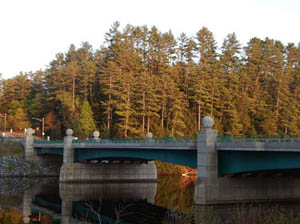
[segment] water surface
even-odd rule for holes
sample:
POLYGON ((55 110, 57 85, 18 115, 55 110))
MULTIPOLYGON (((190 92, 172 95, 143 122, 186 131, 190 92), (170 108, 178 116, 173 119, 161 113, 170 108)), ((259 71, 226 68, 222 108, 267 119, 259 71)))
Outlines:
POLYGON ((280 223, 300 223, 297 219, 297 215, 300 211, 300 205, 299 200, 295 198, 292 202, 276 202, 258 203, 254 202, 246 204, 242 203, 222 206, 195 206, 193 202, 195 183, 195 178, 189 177, 160 177, 157 183, 117 183, 75 184, 60 184, 57 179, 15 179, 9 178, 0 180, 0 223, 6 223, 19 224, 23 220, 24 223, 59 223, 67 224, 74 223, 118 223, 147 224, 196 223, 273 223, 267 220, 264 216, 274 216, 274 219, 282 219, 280 223))

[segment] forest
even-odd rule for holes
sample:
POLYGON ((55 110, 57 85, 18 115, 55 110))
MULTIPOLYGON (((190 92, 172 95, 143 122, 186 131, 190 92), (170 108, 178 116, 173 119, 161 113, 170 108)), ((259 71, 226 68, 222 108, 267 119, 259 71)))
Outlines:
POLYGON ((4 129, 3 115, 7 114, 6 128, 21 131, 28 127, 41 128, 41 122, 32 118, 45 119, 45 133, 53 139, 61 139, 66 128, 72 128, 76 136, 84 138, 91 136, 92 131, 99 130, 102 138, 144 138, 147 132, 152 132, 154 138, 191 136, 195 136, 201 128, 201 117, 208 115, 213 116, 218 135, 233 134, 264 134, 269 135, 290 134, 299 134, 300 130, 300 44, 296 45, 292 43, 285 45, 280 41, 267 38, 263 40, 255 37, 249 40, 246 46, 241 45, 235 33, 227 35, 222 44, 218 46, 211 31, 204 26, 192 37, 182 33, 176 38, 171 31, 163 33, 154 27, 128 25, 121 30, 119 22, 114 22, 106 34, 104 44, 95 49, 86 41, 78 48, 72 44, 66 53, 58 53, 45 69, 32 72, 21 72, 12 78, 6 79, 0 77, 0 130, 4 129))

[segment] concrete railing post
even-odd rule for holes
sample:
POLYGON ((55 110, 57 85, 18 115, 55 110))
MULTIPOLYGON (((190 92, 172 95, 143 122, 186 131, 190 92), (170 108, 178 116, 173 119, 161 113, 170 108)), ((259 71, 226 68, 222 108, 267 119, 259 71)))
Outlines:
POLYGON ((217 156, 216 145, 217 131, 212 129, 213 125, 214 125, 214 121, 211 117, 207 116, 203 118, 202 122, 203 130, 199 131, 197 137, 197 169, 198 169, 197 173, 197 178, 202 178, 217 177, 217 156))
POLYGON ((35 155, 34 148, 34 138, 33 134, 35 133, 34 129, 30 128, 29 127, 26 131, 25 142, 25 147, 24 145, 25 153, 25 160, 34 160, 35 155))
POLYGON ((73 163, 74 161, 74 152, 72 147, 72 143, 73 135, 72 137, 73 131, 72 129, 67 129, 66 132, 67 136, 64 137, 64 145, 63 162, 64 164, 69 163, 73 163))
POLYGON ((146 135, 147 142, 150 143, 154 142, 153 138, 152 140, 153 134, 150 132, 149 131, 146 135))
POLYGON ((202 121, 203 130, 199 131, 197 137, 197 182, 195 187, 194 202, 197 204, 206 204, 209 193, 208 191, 212 191, 215 186, 209 186, 209 180, 218 178, 218 160, 217 156, 216 145, 217 131, 212 129, 214 121, 210 116, 205 116, 202 121))

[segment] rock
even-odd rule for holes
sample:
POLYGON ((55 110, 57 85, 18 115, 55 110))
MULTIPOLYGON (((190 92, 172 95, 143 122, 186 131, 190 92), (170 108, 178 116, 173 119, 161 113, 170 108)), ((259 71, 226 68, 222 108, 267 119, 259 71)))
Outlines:
POLYGON ((10 156, 6 157, 1 157, 0 160, 0 177, 26 177, 47 176, 59 176, 58 169, 50 166, 43 164, 39 161, 25 161, 23 158, 19 157, 10 156))

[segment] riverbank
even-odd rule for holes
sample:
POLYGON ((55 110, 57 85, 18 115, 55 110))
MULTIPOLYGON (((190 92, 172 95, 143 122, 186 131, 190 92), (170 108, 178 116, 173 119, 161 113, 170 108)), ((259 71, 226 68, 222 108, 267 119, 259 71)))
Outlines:
POLYGON ((0 177, 45 177, 58 176, 59 174, 59 169, 60 168, 55 165, 51 165, 45 164, 40 161, 26 161, 22 158, 17 156, 9 156, 5 157, 0 157, 0 177))
POLYGON ((7 139, 0 138, 0 158, 3 157, 13 156, 18 157, 24 158, 24 149, 21 143, 19 143, 13 142, 7 139))
POLYGON ((12 142, 8 140, 4 140, 6 141, 0 143, 0 177, 46 177, 59 176, 59 171, 60 167, 55 164, 48 164, 38 160, 36 161, 25 161, 24 156, 24 151, 23 146, 19 143, 12 142))

